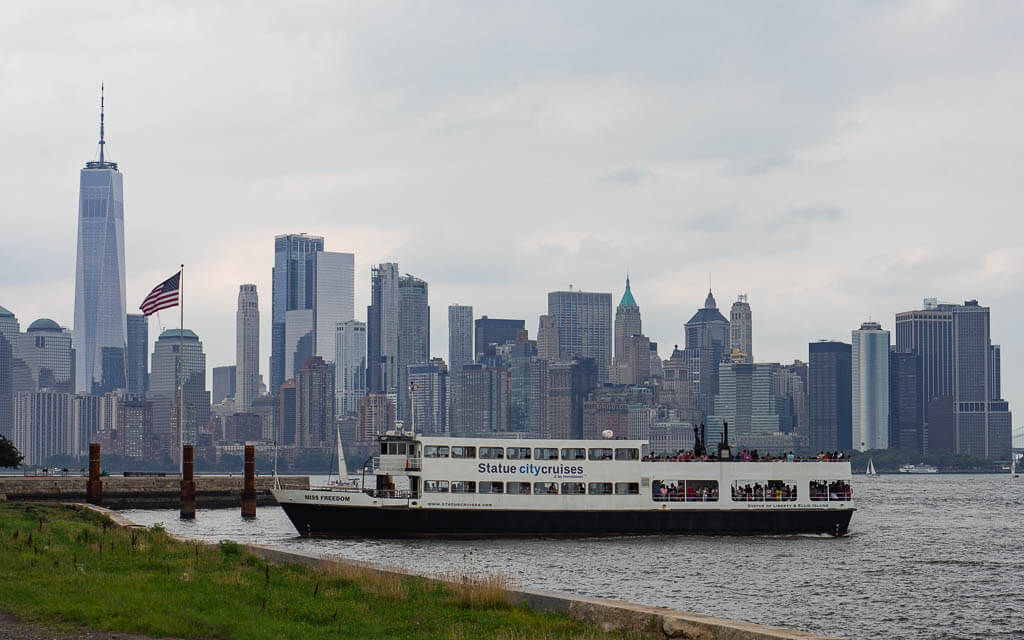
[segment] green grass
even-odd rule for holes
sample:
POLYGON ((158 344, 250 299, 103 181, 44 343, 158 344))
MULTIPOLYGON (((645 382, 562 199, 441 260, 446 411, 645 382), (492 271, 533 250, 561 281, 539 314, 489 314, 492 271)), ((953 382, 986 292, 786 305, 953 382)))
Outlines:
POLYGON ((454 588, 434 581, 345 566, 316 570, 295 565, 273 565, 248 554, 232 541, 213 546, 174 541, 160 528, 125 530, 112 526, 105 517, 94 512, 26 504, 0 503, 0 609, 45 626, 67 629, 76 628, 207 639, 320 638, 504 638, 508 640, 523 638, 622 638, 558 614, 536 612, 507 602, 502 579, 465 580, 454 588))

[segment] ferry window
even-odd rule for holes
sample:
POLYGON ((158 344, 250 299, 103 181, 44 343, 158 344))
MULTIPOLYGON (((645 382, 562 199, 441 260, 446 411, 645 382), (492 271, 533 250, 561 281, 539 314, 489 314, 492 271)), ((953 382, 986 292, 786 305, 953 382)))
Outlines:
POLYGON ((476 483, 473 481, 451 481, 451 493, 476 493, 476 483))
POLYGON ((501 447, 481 447, 479 453, 479 459, 504 459, 504 449, 501 447))
POLYGON ((592 495, 611 495, 613 486, 612 483, 588 483, 588 493, 592 495))
POLYGON ((403 442, 388 442, 386 454, 391 455, 407 455, 407 443, 403 442))
POLYGON ((483 494, 487 493, 498 494, 504 493, 504 484, 501 482, 489 482, 483 481, 479 483, 479 493, 483 494))
POLYGON ((511 460, 527 460, 531 459, 531 449, 527 447, 507 447, 506 452, 507 458, 511 460))
POLYGON ((639 483, 631 482, 617 482, 614 486, 616 495, 639 495, 639 483))
POLYGON ((558 460, 558 448, 536 448, 534 451, 534 459, 539 460, 558 460))
POLYGON ((449 454, 449 448, 446 446, 440 446, 428 445, 424 447, 424 457, 429 458, 447 458, 449 454))
POLYGON ((610 448, 591 448, 588 453, 589 455, 589 460, 595 461, 596 460, 613 460, 613 450, 610 448))
POLYGON ((449 488, 449 483, 445 480, 424 480, 424 492, 448 492, 449 488))
POLYGON ((507 482, 507 494, 531 494, 531 484, 527 482, 507 482))
POLYGON ((563 482, 561 485, 562 494, 567 494, 580 495, 585 493, 585 484, 581 482, 563 482))
POLYGON ((681 498, 685 495, 685 501, 692 502, 717 502, 719 497, 718 481, 714 480, 685 480, 682 484, 682 492, 681 498))
POLYGON ((451 458, 476 458, 476 447, 460 446, 452 446, 451 451, 451 458))
POLYGON ((550 494, 558 494, 558 483, 552 482, 536 482, 534 485, 534 493, 539 495, 550 494))
POLYGON ((828 480, 810 481, 809 491, 810 500, 815 501, 844 501, 852 499, 852 488, 849 483, 843 480, 828 481, 828 480))
POLYGON ((737 480, 733 482, 731 492, 733 501, 780 502, 797 500, 797 481, 770 480, 752 481, 737 480))
POLYGON ((563 460, 586 460, 586 450, 582 448, 563 448, 561 452, 563 460))
POLYGON ((639 460, 640 457, 638 448, 615 448, 615 460, 625 461, 632 460, 639 460))

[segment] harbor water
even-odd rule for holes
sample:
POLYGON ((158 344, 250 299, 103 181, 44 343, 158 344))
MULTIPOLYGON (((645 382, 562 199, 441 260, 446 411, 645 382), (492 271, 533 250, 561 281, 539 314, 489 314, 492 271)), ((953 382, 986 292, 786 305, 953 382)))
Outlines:
POLYGON ((126 517, 144 526, 160 523, 173 533, 213 541, 228 539, 400 567, 422 573, 504 573, 518 586, 662 606, 855 639, 897 638, 1024 639, 1024 480, 1002 475, 939 475, 854 476, 857 509, 847 537, 805 536, 728 537, 724 536, 666 536, 566 539, 438 540, 313 540, 300 538, 279 507, 261 508, 255 521, 243 521, 238 510, 200 510, 195 521, 179 521, 176 511, 125 510, 126 517))

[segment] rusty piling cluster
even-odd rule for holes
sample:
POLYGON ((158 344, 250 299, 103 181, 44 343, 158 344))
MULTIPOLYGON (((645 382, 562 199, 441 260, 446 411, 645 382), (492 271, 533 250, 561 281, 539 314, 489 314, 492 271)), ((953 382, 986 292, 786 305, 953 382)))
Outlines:
POLYGON ((184 520, 191 520, 195 519, 195 509, 196 489, 193 475, 194 465, 194 447, 191 445, 184 445, 182 452, 183 457, 180 502, 180 518, 184 520))
POLYGON ((256 517, 255 462, 255 447, 252 445, 245 445, 244 452, 244 481, 241 496, 241 514, 243 518, 251 519, 256 517))
POLYGON ((97 443, 90 443, 89 448, 89 477, 87 481, 87 502, 96 505, 101 505, 103 490, 101 476, 101 466, 100 461, 101 445, 97 443))

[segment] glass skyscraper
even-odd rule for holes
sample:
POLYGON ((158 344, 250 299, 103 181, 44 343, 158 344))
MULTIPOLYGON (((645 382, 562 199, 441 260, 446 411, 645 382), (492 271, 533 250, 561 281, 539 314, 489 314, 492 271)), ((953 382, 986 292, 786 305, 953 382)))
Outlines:
POLYGON ((270 367, 270 393, 276 396, 282 383, 294 374, 294 368, 286 372, 286 315, 288 311, 313 309, 314 287, 314 252, 323 251, 324 243, 323 237, 300 234, 287 234, 275 237, 275 260, 272 276, 272 335, 270 367))
POLYGON ((99 394, 125 386, 124 355, 127 337, 126 323, 123 182, 116 163, 107 161, 104 156, 103 101, 101 94, 100 160, 88 162, 81 171, 77 243, 76 281, 73 339, 76 352, 75 390, 79 392, 99 394))

